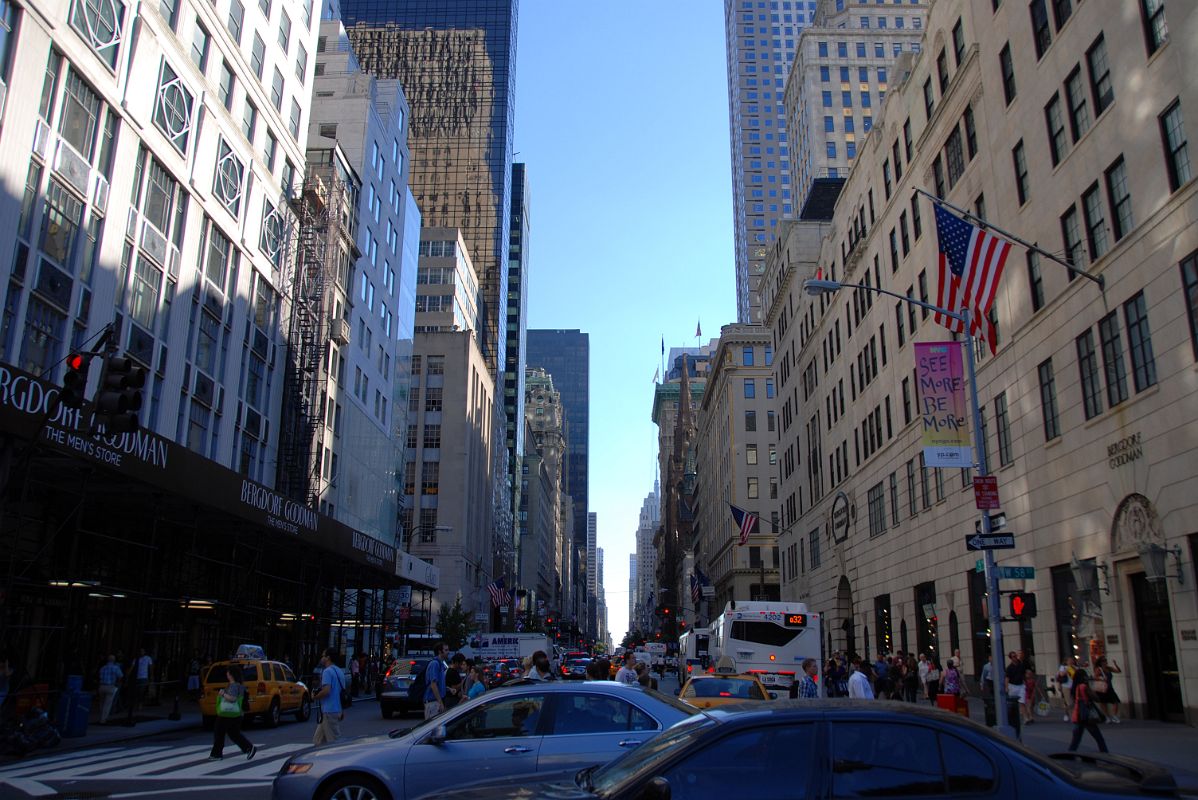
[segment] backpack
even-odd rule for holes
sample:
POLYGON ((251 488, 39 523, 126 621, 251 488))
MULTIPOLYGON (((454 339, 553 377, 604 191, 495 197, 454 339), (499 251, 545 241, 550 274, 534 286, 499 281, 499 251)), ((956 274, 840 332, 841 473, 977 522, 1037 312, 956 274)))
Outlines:
POLYGON ((408 689, 408 698, 410 702, 423 704, 425 693, 428 687, 427 678, 428 669, 432 662, 429 662, 414 678, 408 689))

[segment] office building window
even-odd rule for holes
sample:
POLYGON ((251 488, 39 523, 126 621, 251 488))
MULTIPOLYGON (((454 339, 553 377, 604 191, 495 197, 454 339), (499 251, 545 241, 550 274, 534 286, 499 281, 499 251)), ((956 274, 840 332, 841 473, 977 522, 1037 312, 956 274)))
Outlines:
POLYGON ((1156 384, 1157 380, 1145 298, 1142 290, 1123 305, 1126 328, 1127 327, 1134 385, 1136 391, 1140 392, 1156 384))
POLYGON ((743 393, 744 398, 749 399, 755 398, 755 379, 750 378, 743 380, 743 393))
POLYGON ((1021 139, 1012 150, 1013 163, 1018 200, 1020 205, 1026 204, 1028 197, 1028 170, 1025 153, 1024 143, 1021 139))
POLYGON ((1108 197, 1112 211, 1112 222, 1114 237, 1117 242, 1129 232, 1133 226, 1132 206, 1127 181, 1125 165, 1121 155, 1105 172, 1105 178, 1108 197))
POLYGON ((227 28, 236 43, 240 44, 244 19, 244 7, 241 0, 231 0, 229 13, 227 21, 227 28))
POLYGON ((995 398, 995 417, 997 433, 999 462, 1001 467, 1011 463, 1013 459, 1012 452, 1010 430, 1010 420, 1007 401, 1004 391, 995 398))
POLYGON ((1096 181, 1082 196, 1082 205, 1086 228, 1087 241, 1089 246, 1090 258, 1096 260, 1104 255, 1109 248, 1102 201, 1098 185, 1096 181))
POLYGON ((1195 251, 1181 261, 1180 266, 1182 277, 1184 298, 1195 359, 1198 360, 1198 251, 1195 251))
POLYGON ((1085 89, 1083 83, 1080 67, 1075 67, 1066 79, 1065 86, 1069 112, 1070 126, 1074 143, 1087 131, 1090 125, 1090 118, 1087 106, 1085 89))
POLYGON ((1044 306, 1045 300, 1042 273, 1041 275, 1039 253, 1029 249, 1026 255, 1029 286, 1031 296, 1033 311, 1037 311, 1044 306))
POLYGON ((1066 131, 1061 108, 1059 93, 1054 93, 1050 101, 1045 107, 1045 114, 1052 164, 1054 166, 1058 165, 1066 152, 1067 146, 1066 131))
POLYGON ((1160 126, 1166 157, 1170 189, 1174 191, 1191 178, 1191 168, 1188 153, 1188 146, 1183 124, 1179 101, 1175 100, 1160 117, 1160 126))
POLYGON ((1052 35, 1046 5, 1046 0, 1032 0, 1029 6, 1031 18, 1034 42, 1037 59, 1041 58, 1052 42, 1052 35))
POLYGON ((869 527, 869 536, 874 537, 886 533, 885 489, 880 481, 868 490, 867 495, 869 527))
POLYGON ((915 471, 915 463, 913 459, 906 462, 906 486, 908 498, 908 508, 910 517, 914 517, 917 513, 916 494, 915 471))
MULTIPOLYGON (((1066 257, 1075 268, 1082 268, 1087 264, 1086 253, 1081 234, 1076 205, 1071 205, 1065 213, 1061 216, 1060 220, 1066 257)), ((1073 280, 1075 273, 1069 272, 1069 279, 1073 280)))
POLYGON ((1008 106, 1015 98, 1017 91, 1013 63, 1009 43, 1003 47, 1000 53, 1000 67, 1005 101, 1008 106))
POLYGON ((925 111, 928 119, 930 120, 934 107, 934 92, 932 84, 932 79, 929 77, 925 82, 923 86, 923 95, 925 106, 925 111))
POLYGON ((1085 416, 1087 420, 1099 415, 1103 410, 1102 403, 1097 354, 1094 343, 1094 338, 1092 330, 1087 329, 1083 334, 1077 337, 1075 341, 1085 416))
POLYGON ((747 478, 747 496, 746 494, 747 499, 759 499, 759 478, 751 476, 747 478))
POLYGON ((1101 34, 1087 51, 1086 57, 1089 75, 1090 86, 1095 106, 1095 116, 1100 115, 1114 101, 1114 93, 1109 64, 1104 38, 1101 34))
POLYGON ((1047 442, 1060 436, 1059 418, 1055 387, 1055 379, 1051 357, 1038 366, 1038 371, 1044 435, 1047 442))
POLYGON ((1111 312, 1099 321, 1099 333, 1103 356, 1108 406, 1113 407, 1126 400, 1128 395, 1125 365, 1123 359, 1121 336, 1117 313, 1111 312))
POLYGON ((1168 31, 1165 16, 1165 0, 1141 0, 1141 12, 1145 35, 1148 54, 1153 54, 1167 41, 1168 31))
POLYGON ((965 56, 965 42, 963 32, 963 27, 961 18, 959 16, 952 30, 952 40, 955 58, 955 65, 959 68, 965 56))
POLYGON ((754 432, 757 430, 756 425, 756 412, 752 410, 745 410, 745 417, 744 430, 747 432, 754 432))

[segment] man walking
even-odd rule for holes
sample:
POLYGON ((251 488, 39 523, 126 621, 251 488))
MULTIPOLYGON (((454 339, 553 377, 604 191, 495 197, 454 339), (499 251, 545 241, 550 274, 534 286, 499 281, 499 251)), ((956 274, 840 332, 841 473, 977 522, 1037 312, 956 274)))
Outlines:
POLYGON ((817 663, 815 659, 807 658, 802 663, 801 667, 803 674, 801 679, 792 684, 790 691, 790 698, 813 699, 819 699, 819 690, 814 678, 817 672, 817 663))
POLYGON ((617 672, 615 678, 616 682, 631 685, 635 685, 638 681, 638 676, 633 666, 635 659, 635 655, 630 652, 625 654, 624 660, 624 664, 617 672))
POLYGON ((103 699, 100 716, 100 724, 107 724, 109 716, 120 682, 124 676, 122 669, 116 661, 116 656, 110 654, 107 658, 107 662, 99 669, 99 691, 103 699))
POLYGON ((863 663, 860 658, 854 658, 852 664, 854 669, 848 680, 848 694, 849 698, 874 699, 874 693, 869 680, 868 673, 869 667, 868 663, 863 663))
POLYGON ((446 707, 445 699, 447 690, 446 681, 447 667, 445 662, 449 649, 448 644, 442 641, 437 643, 434 650, 435 654, 433 658, 426 667, 425 675, 426 687, 424 697, 424 718, 428 720, 445 711, 446 707))
POLYGON ((327 648, 320 657, 321 675, 321 686, 312 698, 319 702, 319 723, 313 736, 313 745, 333 743, 340 737, 340 724, 344 716, 341 700, 341 693, 345 686, 345 679, 337 662, 338 654, 335 648, 327 648))

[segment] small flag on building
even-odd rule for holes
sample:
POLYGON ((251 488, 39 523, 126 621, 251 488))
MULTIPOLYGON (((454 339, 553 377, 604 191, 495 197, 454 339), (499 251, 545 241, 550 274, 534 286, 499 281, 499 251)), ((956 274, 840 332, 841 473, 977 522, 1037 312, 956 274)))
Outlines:
POLYGON ((659 381, 660 377, 660 368, 655 369, 655 374, 653 378, 653 381, 656 385, 659 381))
POLYGON ((759 518, 756 514, 729 504, 734 520, 740 530, 739 546, 745 545, 759 518))
POLYGON ((690 592, 692 603, 693 605, 697 606, 701 595, 700 585, 698 579, 693 572, 690 577, 690 592))
POLYGON ((511 603, 511 594, 506 590, 504 578, 501 578, 486 585, 486 589, 491 595, 493 606, 498 607, 511 603))
POLYGON ((699 321, 697 321, 695 337, 697 338, 701 337, 701 325, 699 321))
MULTIPOLYGON (((972 331, 987 342, 992 354, 996 352, 996 330, 987 315, 993 304, 1006 259, 1012 246, 1010 242, 964 220, 937 204, 935 208, 939 253, 939 285, 937 305, 952 311, 969 310, 972 331)), ((958 333, 965 332, 962 322, 937 313, 935 317, 936 323, 958 333)))

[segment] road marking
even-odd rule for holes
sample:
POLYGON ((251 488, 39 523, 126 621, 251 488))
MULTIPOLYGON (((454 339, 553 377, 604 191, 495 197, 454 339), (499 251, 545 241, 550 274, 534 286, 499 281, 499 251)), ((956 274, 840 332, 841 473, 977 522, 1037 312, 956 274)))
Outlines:
POLYGON ((286 753, 265 761, 257 759, 248 763, 254 765, 250 768, 241 770, 231 774, 239 778, 263 778, 273 780, 283 762, 290 758, 293 753, 286 753))
POLYGON ((39 797, 57 795, 58 791, 45 784, 31 780, 19 778, 7 778, 5 779, 0 779, 0 785, 6 785, 32 796, 39 797))
POLYGON ((46 777, 54 779, 84 777, 113 778, 126 778, 148 773, 175 764, 187 763, 201 759, 211 749, 211 745, 198 745, 182 748, 173 747, 167 752, 141 753, 135 752, 128 757, 112 759, 109 765, 102 766, 94 764, 54 773, 46 777))
POLYGON ((110 800, 117 798, 160 797, 171 794, 178 794, 196 792, 215 792, 225 789, 245 789, 247 784, 254 785, 269 783, 269 781, 253 780, 240 783, 218 784, 211 784, 200 786, 182 787, 170 789, 158 789, 146 791, 119 793, 107 795, 110 800))
POLYGON ((24 770, 34 766, 74 759, 85 756, 116 753, 121 748, 105 748, 103 749, 89 749, 85 751, 72 751, 62 752, 56 755, 16 762, 0 769, 0 776, 11 773, 24 770))
MULTIPOLYGON (((41 777, 48 766, 52 770, 61 767, 73 769, 89 764, 100 765, 114 758, 120 758, 117 754, 110 753, 100 756, 93 752, 83 754, 77 754, 67 759, 58 760, 53 764, 25 764, 18 768, 8 770, 3 774, 18 777, 41 777)), ((139 751, 144 754, 170 749, 164 745, 139 751)))
MULTIPOLYGON (((189 767, 173 771, 169 777, 174 778, 190 777, 239 778, 241 774, 242 769, 229 769, 234 766, 240 767, 245 766, 241 763, 246 761, 244 755, 238 751, 236 755, 231 756, 219 761, 208 761, 189 767), (229 772, 217 775, 213 774, 222 770, 229 770, 229 772)), ((156 776, 161 778, 167 776, 156 776)))

